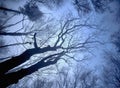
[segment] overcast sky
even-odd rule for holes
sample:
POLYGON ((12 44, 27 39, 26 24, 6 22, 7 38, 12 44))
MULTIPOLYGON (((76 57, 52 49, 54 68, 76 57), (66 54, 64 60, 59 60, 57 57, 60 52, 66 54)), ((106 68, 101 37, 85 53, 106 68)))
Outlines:
MULTIPOLYGON (((81 23, 86 19, 89 17, 90 17, 88 23, 93 24, 99 25, 99 28, 103 30, 104 31, 99 31, 99 29, 97 29, 97 37, 96 35, 95 39, 99 40, 104 43, 105 41, 105 44, 97 44, 93 45, 89 52, 87 53, 86 54, 86 55, 90 55, 89 57, 90 59, 83 62, 79 62, 82 64, 86 67, 92 69, 96 69, 98 73, 99 72, 102 70, 102 67, 105 63, 104 55, 104 51, 111 51, 116 52, 115 47, 112 43, 108 43, 111 42, 111 35, 115 32, 120 28, 119 23, 120 22, 116 21, 118 19, 117 16, 119 9, 119 1, 115 0, 115 2, 111 3, 110 6, 110 11, 107 11, 103 13, 98 13, 94 12, 94 11, 86 15, 81 15, 81 23), (90 53, 91 52, 93 53, 90 53)), ((50 8, 43 5, 42 7, 40 4, 38 4, 39 8, 44 14, 43 18, 40 18, 43 20, 48 18, 53 18, 54 20, 58 20, 60 19, 69 13, 72 13, 75 18, 79 17, 78 16, 78 14, 76 10, 71 1, 72 0, 64 0, 64 4, 62 6, 51 9, 50 8)), ((24 6, 27 0, 1 0, 0 2, 5 6, 12 9, 17 10, 19 10, 19 6, 20 7, 24 6)), ((23 46, 15 46, 14 48, 12 47, 9 48, 9 52, 8 53, 1 56, 7 56, 20 54, 21 52, 25 50, 23 46)), ((18 41, 22 41, 21 39, 23 38, 19 37, 15 38, 13 37, 4 37, 5 43, 6 44, 10 44, 18 41)), ((22 19, 22 15, 18 15, 16 16, 7 23, 9 24, 22 19)), ((7 29, 11 32, 19 29, 22 25, 21 24, 23 23, 20 23, 20 24, 10 28, 11 29, 7 29)), ((81 35, 86 36, 87 36, 92 32, 90 31, 94 29, 87 29, 87 30, 82 32, 81 35)), ((35 23, 36 25, 39 24, 39 20, 35 22, 32 22, 28 20, 23 22, 25 23, 23 24, 29 24, 29 26, 35 23)), ((77 56, 81 57, 85 54, 83 53, 81 53, 77 56)), ((25 46, 28 47, 30 46, 25 46)), ((23 30, 25 30, 24 28, 23 30)), ((78 35, 80 35, 79 33, 78 35)))

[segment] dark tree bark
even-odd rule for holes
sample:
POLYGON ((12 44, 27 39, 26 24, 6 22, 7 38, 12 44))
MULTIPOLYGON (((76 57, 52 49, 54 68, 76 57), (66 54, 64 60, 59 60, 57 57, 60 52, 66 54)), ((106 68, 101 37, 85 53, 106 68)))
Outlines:
POLYGON ((56 47, 48 47, 50 46, 42 48, 37 48, 29 49, 25 51, 20 55, 15 57, 13 57, 10 59, 4 62, 0 63, 0 74, 2 74, 15 67, 23 63, 28 60, 29 60, 29 58, 35 54, 38 54, 43 53, 49 51, 53 51, 57 49, 56 47), (4 69, 3 70, 3 68, 4 68, 4 69))
POLYGON ((51 65, 56 63, 64 53, 65 52, 60 52, 62 53, 58 53, 56 54, 50 55, 42 59, 41 61, 34 65, 28 68, 19 70, 19 71, 14 72, 2 75, 2 78, 0 80, 0 87, 3 88, 4 88, 10 85, 10 84, 17 83, 19 79, 23 78, 23 77, 31 74, 41 68, 51 65), (46 63, 45 60, 55 57, 53 56, 55 56, 56 56, 54 60, 50 61, 52 60, 48 60, 46 63))

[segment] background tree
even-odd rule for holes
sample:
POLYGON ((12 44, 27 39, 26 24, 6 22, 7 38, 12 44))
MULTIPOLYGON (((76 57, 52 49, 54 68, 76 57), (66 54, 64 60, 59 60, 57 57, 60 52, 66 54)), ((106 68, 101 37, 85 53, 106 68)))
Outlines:
POLYGON ((79 15, 81 15, 81 13, 89 13, 93 11, 97 12, 98 13, 102 13, 106 11, 106 10, 110 11, 109 6, 109 4, 114 0, 105 0, 107 1, 103 0, 74 0, 74 3, 72 4, 74 4, 76 9, 77 9, 79 15))
MULTIPOLYGON (((71 70, 67 67, 66 69, 65 67, 58 70, 57 71, 55 74, 53 74, 56 78, 57 76, 57 79, 55 78, 51 80, 46 77, 42 78, 43 79, 37 78, 36 78, 34 82, 31 84, 31 88, 40 88, 38 87, 47 88, 49 86, 51 88, 57 87, 58 88, 62 88, 60 87, 67 88, 80 88, 78 87, 85 88, 97 88, 98 84, 97 83, 98 79, 97 75, 92 74, 95 73, 89 70, 86 70, 86 72, 83 70, 87 68, 82 67, 79 67, 78 69, 77 65, 75 68, 77 69, 73 71, 69 71, 71 70)), ((30 87, 25 84, 22 84, 21 87, 23 86, 24 87, 28 88, 30 87)), ((18 87, 17 85, 15 86, 14 84, 13 88, 17 88, 18 87)))
POLYGON ((42 17, 43 14, 42 13, 39 9, 37 5, 36 4, 32 2, 29 2, 26 4, 25 5, 23 8, 21 6, 20 11, 11 9, 1 6, 0 9, 1 10, 9 12, 12 12, 18 14, 22 14, 28 16, 28 17, 31 21, 35 21, 42 17))
POLYGON ((112 43, 116 46, 117 50, 117 52, 106 52, 106 57, 108 61, 108 64, 110 64, 110 66, 105 66, 104 69, 104 74, 103 72, 104 80, 105 84, 109 84, 106 86, 113 88, 114 87, 115 88, 119 88, 120 86, 120 74, 119 76, 120 72, 120 55, 119 57, 120 50, 119 52, 120 46, 119 42, 120 40, 119 32, 120 31, 116 32, 111 36, 112 38, 112 43))

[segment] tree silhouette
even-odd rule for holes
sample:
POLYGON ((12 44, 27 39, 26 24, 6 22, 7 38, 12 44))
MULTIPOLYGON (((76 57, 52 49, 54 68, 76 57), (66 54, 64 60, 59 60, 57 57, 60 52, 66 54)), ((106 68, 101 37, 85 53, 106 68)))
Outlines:
POLYGON ((26 4, 25 5, 23 8, 20 8, 20 11, 11 9, 4 7, 0 7, 0 10, 11 12, 19 14, 22 14, 28 16, 28 17, 31 21, 35 21, 39 19, 41 17, 42 17, 43 14, 42 13, 39 9, 37 5, 31 2, 30 2, 26 4))
MULTIPOLYGON (((91 36, 85 39, 85 41, 81 42, 76 40, 76 38, 73 38, 75 37, 70 35, 75 35, 74 33, 80 30, 79 28, 84 27, 90 27, 90 28, 95 25, 90 25, 86 23, 84 24, 76 24, 71 25, 72 23, 79 20, 79 18, 74 18, 69 20, 63 21, 63 23, 60 27, 56 34, 51 35, 53 36, 57 36, 56 40, 54 41, 52 45, 45 45, 50 38, 51 39, 53 38, 49 37, 48 37, 47 41, 45 41, 43 48, 38 45, 36 35, 37 37, 37 33, 34 33, 33 38, 34 41, 33 44, 34 47, 29 49, 27 49, 19 55, 18 56, 10 57, 12 58, 0 63, 0 77, 1 75, 0 82, 0 86, 2 87, 6 87, 10 85, 10 84, 17 83, 19 79, 20 79, 27 75, 31 74, 41 68, 55 64, 59 60, 65 57, 65 56, 70 58, 70 57, 75 60, 75 58, 68 54, 73 53, 81 51, 79 50, 86 48, 84 47, 89 45, 89 44, 97 42, 98 41, 95 41, 91 40, 91 36), (20 68, 16 70, 10 71, 12 69, 16 67, 29 60, 33 55, 40 54, 40 55, 44 53, 46 53, 46 54, 47 56, 42 57, 42 59, 38 62, 33 65, 27 68, 20 68), (49 52, 53 52, 49 54, 47 54, 49 52)), ((8 46, 10 46, 9 44, 8 46)))
POLYGON ((108 7, 109 3, 110 3, 114 0, 73 0, 74 2, 74 6, 75 6, 77 10, 79 15, 81 15, 81 13, 89 13, 94 10, 94 11, 98 13, 102 13, 106 11, 107 10, 109 10, 109 5, 108 7))
MULTIPOLYGON (((67 19, 65 19, 65 18, 58 21, 54 24, 49 24, 48 20, 47 21, 48 23, 45 24, 44 21, 41 21, 41 25, 37 28, 33 29, 35 24, 33 24, 31 28, 27 28, 27 30, 20 32, 23 27, 19 30, 10 32, 5 30, 5 29, 16 26, 16 25, 25 21, 24 16, 23 19, 15 23, 7 25, 6 24, 14 15, 13 16, 3 22, 0 26, 0 36, 2 36, 6 37, 6 36, 22 37, 26 38, 27 42, 23 40, 22 42, 12 43, 14 44, 8 44, 0 46, 0 48, 16 46, 17 45, 25 45, 26 43, 27 48, 25 48, 25 50, 18 55, 13 56, 13 55, 8 59, 3 60, 5 61, 0 62, 0 87, 3 88, 4 88, 12 84, 16 83, 21 79, 24 77, 33 73, 39 69, 52 65, 56 64, 60 59, 72 59, 76 61, 79 61, 79 59, 76 59, 75 54, 76 56, 76 53, 86 50, 89 48, 89 44, 99 42, 91 39, 95 35, 91 36, 88 36, 83 39, 81 39, 81 35, 79 35, 79 34, 84 26, 87 29, 91 28, 93 29, 97 29, 97 26, 95 25, 89 24, 87 21, 88 19, 84 21, 86 22, 80 23, 80 18, 75 18, 71 16, 67 16, 67 19), (27 61, 29 61, 34 55, 38 55, 42 57, 36 62, 32 64, 28 67, 24 68, 24 67, 18 67, 21 65, 27 61), (44 38, 42 37, 43 35, 44 37, 44 38), (32 42, 30 40, 31 38, 32 42), (17 67, 19 68, 15 69, 17 67), (28 47, 27 45, 28 43, 28 47)), ((30 0, 32 1, 28 3, 18 11, 19 10, 14 10, 4 7, 0 7, 0 10, 2 10, 19 14, 27 15, 30 21, 36 21, 40 16, 41 18, 43 13, 39 10, 39 9, 36 3, 32 3, 35 1, 40 2, 40 0, 30 0)), ((54 1, 56 2, 54 3, 60 4, 60 0, 54 1)), ((87 12, 87 10, 85 9, 83 9, 84 5, 82 8, 82 9, 87 12)), ((42 2, 43 4, 45 0, 42 2)), ((86 8, 90 9, 87 7, 86 7, 86 8)))

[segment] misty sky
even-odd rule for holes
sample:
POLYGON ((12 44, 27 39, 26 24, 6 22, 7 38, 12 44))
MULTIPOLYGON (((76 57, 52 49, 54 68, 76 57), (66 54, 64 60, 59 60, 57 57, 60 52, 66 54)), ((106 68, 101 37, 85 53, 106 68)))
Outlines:
MULTIPOLYGON (((84 23, 86 21, 84 20, 90 19, 86 22, 89 24, 97 25, 98 28, 88 28, 84 27, 83 26, 82 31, 78 32, 77 36, 82 36, 80 40, 80 41, 84 41, 84 38, 86 38, 89 36, 96 35, 92 38, 96 41, 100 41, 102 43, 97 43, 93 44, 89 47, 87 48, 89 49, 87 52, 81 51, 81 53, 77 53, 76 56, 77 59, 85 58, 89 58, 86 60, 84 60, 78 63, 77 63, 74 61, 70 61, 72 62, 71 66, 74 67, 70 69, 72 69, 78 64, 82 67, 83 66, 88 69, 91 69, 95 71, 95 73, 100 75, 102 72, 104 64, 105 66, 107 62, 107 61, 105 58, 105 52, 107 51, 116 52, 116 47, 111 43, 112 41, 111 37, 113 33, 118 31, 120 27, 119 23, 120 19, 118 15, 119 9, 120 11, 119 4, 119 0, 115 0, 111 3, 109 5, 109 10, 108 10, 103 13, 96 13, 94 7, 93 9, 92 7, 93 11, 87 14, 81 13, 81 15, 78 15, 78 13, 76 9, 71 0, 63 0, 62 5, 58 6, 55 6, 51 8, 48 6, 43 5, 41 4, 37 4, 39 8, 39 10, 43 12, 43 16, 41 18, 34 22, 29 20, 27 16, 25 16, 25 21, 18 24, 12 27, 6 28, 5 30, 9 32, 16 32, 14 31, 21 32, 26 32, 33 24, 35 25, 33 28, 33 29, 40 28, 39 25, 41 25, 43 20, 43 22, 47 22, 48 19, 52 19, 53 20, 47 23, 49 23, 54 24, 56 29, 53 30, 53 31, 57 29, 56 25, 60 26, 57 24, 58 20, 61 20, 61 18, 66 19, 71 13, 73 18, 80 18, 80 23, 84 23), (18 30, 22 27, 22 24, 24 24, 24 28, 22 30, 18 30)), ((32 48, 34 46, 30 45, 29 45, 25 44, 27 45, 22 46, 24 45, 9 47, 7 48, 7 52, 2 53, 0 54, 2 59, 4 57, 15 56, 21 54, 22 52, 28 48, 32 48)), ((26 4, 27 0, 1 0, 0 3, 0 5, 9 8, 16 10, 20 10, 20 7, 22 7, 26 4)), ((15 43, 19 41, 19 42, 26 41, 33 41, 32 36, 32 35, 26 37, 22 36, 24 37, 20 37, 8 36, 2 37, 2 40, 4 40, 5 45, 15 43)), ((6 25, 8 24, 14 23, 22 19, 24 15, 18 14, 10 20, 8 22, 6 25)), ((64 67, 64 65, 69 67, 64 61, 60 60, 61 61, 58 61, 60 68, 64 67)), ((42 34, 38 34, 37 39, 40 41, 41 38, 45 39, 48 35, 42 36, 42 34)), ((0 18, 1 19, 3 20, 7 18, 4 14, 1 13, 0 18)), ((55 40, 55 38, 46 44, 47 45, 48 44, 52 44, 55 40)), ((11 13, 7 13, 8 16, 10 16, 13 14, 11 13)), ((31 60, 33 60, 36 58, 32 57, 31 60)), ((30 82, 31 82, 31 80, 27 81, 30 82)), ((46 29, 46 33, 48 32, 46 29)), ((25 66, 23 65, 23 67, 27 67, 25 66)), ((31 63, 33 62, 31 61, 30 61, 31 63)), ((20 81, 19 84, 21 84, 20 81)))

